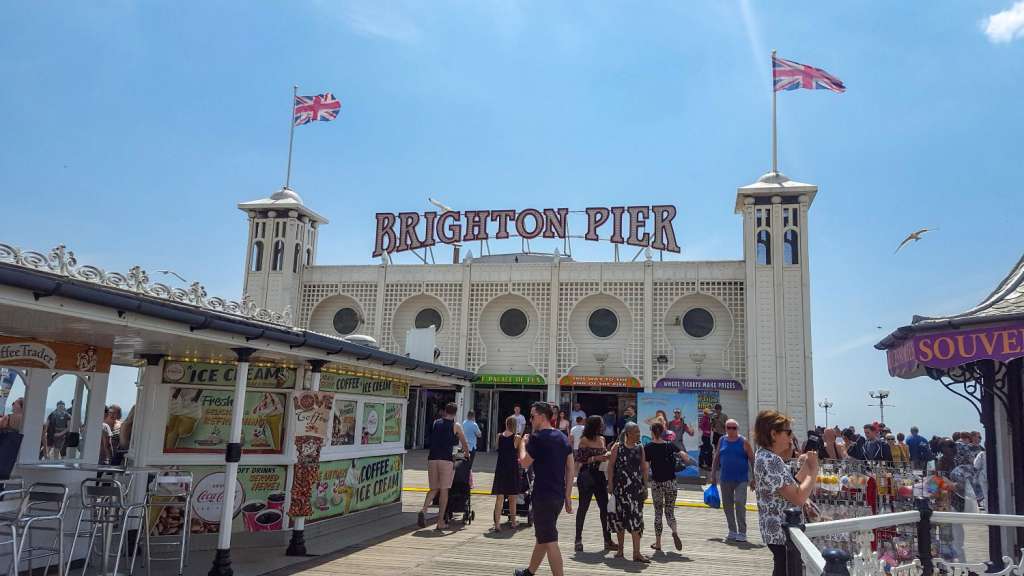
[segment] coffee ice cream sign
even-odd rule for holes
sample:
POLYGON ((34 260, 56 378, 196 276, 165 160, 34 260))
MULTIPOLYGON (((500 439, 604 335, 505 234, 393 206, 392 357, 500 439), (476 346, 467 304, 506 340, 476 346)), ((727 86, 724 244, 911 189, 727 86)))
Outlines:
MULTIPOLYGON (((565 239, 569 237, 569 208, 546 208, 541 210, 529 208, 522 210, 482 210, 468 211, 377 213, 374 257, 394 253, 430 247, 440 243, 454 245, 472 241, 499 240, 517 237, 528 240, 537 238, 550 239, 565 239)), ((607 240, 615 244, 621 244, 679 253, 680 249, 674 233, 673 220, 677 212, 673 205, 640 206, 594 207, 585 209, 586 232, 582 239, 590 241, 607 240)))

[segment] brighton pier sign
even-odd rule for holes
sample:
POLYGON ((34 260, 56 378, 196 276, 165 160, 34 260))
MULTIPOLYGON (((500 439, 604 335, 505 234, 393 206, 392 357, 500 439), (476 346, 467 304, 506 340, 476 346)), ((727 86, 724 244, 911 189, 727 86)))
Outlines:
MULTIPOLYGON (((546 208, 541 210, 529 208, 522 210, 484 210, 468 211, 376 213, 376 237, 373 257, 434 246, 439 243, 454 245, 466 242, 517 237, 528 240, 536 238, 553 239, 565 239, 569 237, 569 208, 546 208)), ((614 243, 680 253, 673 226, 676 208, 670 205, 645 206, 591 207, 582 212, 586 215, 586 233, 582 238, 589 241, 601 241, 601 234, 607 234, 607 240, 614 243)))

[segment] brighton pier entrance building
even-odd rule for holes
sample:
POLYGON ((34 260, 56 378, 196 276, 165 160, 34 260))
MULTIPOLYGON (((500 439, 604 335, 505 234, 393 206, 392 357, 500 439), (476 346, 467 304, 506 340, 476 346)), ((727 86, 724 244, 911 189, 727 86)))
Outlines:
POLYGON ((743 261, 664 261, 657 252, 676 245, 671 223, 674 206, 587 208, 587 235, 573 236, 565 229, 567 209, 458 212, 442 207, 441 212, 378 214, 377 264, 333 266, 316 262, 320 228, 328 221, 305 205, 299 195, 287 187, 264 199, 238 204, 250 219, 245 291, 260 307, 295 310, 299 327, 335 336, 370 336, 385 351, 406 355, 406 334, 411 328, 436 328, 434 362, 477 373, 476 380, 460 392, 413 387, 410 393, 406 447, 421 447, 426 430, 442 404, 457 398, 463 412, 474 409, 486 432, 482 450, 514 406, 545 398, 568 408, 578 401, 588 414, 603 414, 612 406, 619 414, 643 392, 716 391, 723 410, 746 430, 759 409, 776 408, 792 416, 799 431, 814 426, 807 231, 808 212, 818 188, 770 172, 752 184, 738 188, 733 209, 743 218, 743 261), (614 261, 578 262, 556 250, 546 254, 531 252, 474 257, 469 249, 493 240, 518 237, 525 248, 529 239, 601 240, 628 245, 632 261, 614 261), (432 244, 455 243, 454 264, 435 263, 428 257, 432 244), (415 250, 420 264, 393 264, 388 251, 415 250))

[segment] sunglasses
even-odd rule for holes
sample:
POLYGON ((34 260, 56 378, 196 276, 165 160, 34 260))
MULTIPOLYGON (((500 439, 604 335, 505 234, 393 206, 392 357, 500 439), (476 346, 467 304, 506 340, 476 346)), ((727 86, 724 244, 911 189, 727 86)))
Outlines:
POLYGON ((739 428, 736 426, 726 426, 726 429, 729 430, 736 430, 739 428))
POLYGON ((792 436, 793 432, 793 430, 791 429, 782 429, 778 431, 781 433, 785 433, 790 436, 792 436))

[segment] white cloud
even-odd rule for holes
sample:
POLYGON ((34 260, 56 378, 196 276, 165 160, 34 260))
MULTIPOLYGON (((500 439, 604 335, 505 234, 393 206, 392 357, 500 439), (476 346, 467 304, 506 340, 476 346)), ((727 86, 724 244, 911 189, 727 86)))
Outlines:
POLYGON ((420 40, 421 31, 414 21, 413 17, 397 3, 378 1, 369 2, 359 1, 340 3, 318 0, 315 4, 320 9, 333 15, 343 21, 351 30, 360 35, 394 41, 406 44, 415 44, 420 40))
POLYGON ((989 16, 983 21, 984 31, 992 43, 1007 43, 1020 38, 1024 38, 1024 0, 1018 0, 1011 8, 989 16))

